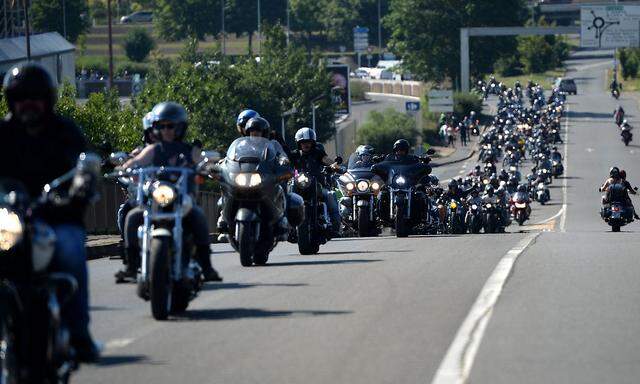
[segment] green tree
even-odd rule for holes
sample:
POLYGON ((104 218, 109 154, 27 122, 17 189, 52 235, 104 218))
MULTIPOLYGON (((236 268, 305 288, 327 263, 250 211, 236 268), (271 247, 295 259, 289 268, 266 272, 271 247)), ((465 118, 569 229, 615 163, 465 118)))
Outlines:
POLYGON ((401 138, 407 139, 409 142, 413 142, 418 135, 418 131, 416 127, 416 123, 414 118, 390 108, 381 112, 373 110, 369 114, 366 122, 359 127, 357 131, 357 139, 360 143, 372 145, 378 153, 388 153, 392 152, 394 142, 401 138))
MULTIPOLYGON (((62 0, 32 0, 30 11, 31 21, 34 29, 43 32, 56 31, 64 36, 63 13, 62 0)), ((65 0, 66 37, 71 41, 75 43, 79 36, 88 30, 90 25, 87 15, 88 11, 87 2, 82 0, 65 0)))
POLYGON ((215 35, 219 33, 221 29, 220 10, 221 4, 221 0, 157 0, 155 4, 154 13, 154 24, 160 36, 166 40, 180 40, 189 37, 193 37, 203 41, 206 35, 215 35))
MULTIPOLYGON (((422 79, 439 80, 446 78, 457 79, 459 72, 460 28, 465 27, 500 26, 512 26, 523 25, 526 15, 526 8, 523 0, 392 0, 389 14, 384 19, 392 34, 390 44, 393 51, 402 56, 408 69, 422 79)), ((497 58, 513 55, 516 51, 515 39, 510 38, 485 38, 472 41, 470 45, 471 68, 473 74, 490 72, 497 58)))
POLYGON ((524 67, 525 73, 542 73, 549 69, 555 68, 556 62, 553 46, 546 40, 544 36, 524 36, 518 38, 519 43, 518 48, 520 59, 524 67))
MULTIPOLYGON (((249 52, 252 52, 253 39, 253 35, 258 29, 257 0, 225 0, 225 28, 227 32, 240 36, 246 33, 249 39, 249 52)), ((286 0, 261 0, 261 22, 264 23, 274 25, 278 23, 282 24, 286 22, 286 0)))
POLYGON ((302 36, 308 52, 311 52, 314 32, 322 30, 322 25, 320 17, 323 11, 324 0, 290 0, 291 24, 292 30, 302 33, 302 36))
POLYGON ((140 62, 144 61, 155 46, 155 42, 145 29, 138 27, 140 28, 135 28, 128 32, 123 44, 126 55, 129 59, 135 62, 140 62))

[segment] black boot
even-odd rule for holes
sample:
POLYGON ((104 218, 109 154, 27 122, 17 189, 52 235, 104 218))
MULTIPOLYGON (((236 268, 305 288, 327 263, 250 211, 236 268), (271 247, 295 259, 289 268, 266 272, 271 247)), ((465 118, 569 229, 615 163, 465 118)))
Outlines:
POLYGON ((118 271, 115 275, 116 283, 136 282, 137 274, 140 263, 140 255, 139 250, 135 249, 125 249, 125 260, 124 258, 125 265, 125 269, 118 271))
POLYGON ((206 282, 220 282, 224 280, 221 277, 217 272, 212 266, 210 259, 210 252, 209 245, 204 246, 198 246, 196 253, 197 262, 199 263, 202 269, 203 279, 206 282))

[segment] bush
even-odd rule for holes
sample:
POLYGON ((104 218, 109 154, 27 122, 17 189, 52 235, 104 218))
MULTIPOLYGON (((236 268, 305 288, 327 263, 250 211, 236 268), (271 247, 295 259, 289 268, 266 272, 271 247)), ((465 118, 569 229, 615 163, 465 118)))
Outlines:
POLYGON ((521 64, 519 60, 516 56, 509 56, 500 58, 495 62, 494 67, 494 71, 505 77, 521 75, 523 73, 521 64))
POLYGON ((152 65, 147 63, 140 63, 125 61, 126 62, 121 62, 117 64, 115 70, 116 76, 124 76, 125 72, 130 76, 136 74, 140 74, 141 78, 145 78, 151 70, 152 65))
POLYGON ((108 59, 103 56, 79 56, 76 60, 76 74, 80 74, 83 68, 88 72, 94 71, 95 72, 99 72, 103 74, 108 74, 108 59))
POLYGON ((155 42, 149 34, 144 28, 139 27, 131 30, 127 35, 123 43, 126 55, 129 59, 136 62, 140 62, 144 61, 155 46, 155 42))
POLYGON ((365 91, 365 87, 364 86, 361 82, 355 81, 351 81, 350 84, 351 90, 350 88, 351 99, 354 101, 362 101, 366 99, 365 91))
POLYGON ((622 68, 622 75, 624 79, 633 78, 637 76, 639 67, 640 65, 640 61, 638 57, 640 52, 638 49, 623 48, 619 50, 619 60, 622 68))
POLYGON ((459 119, 469 115, 471 111, 475 111, 479 116, 481 112, 483 107, 483 101, 481 96, 475 93, 468 92, 470 93, 456 92, 458 93, 454 93, 454 112, 459 119))
POLYGON ((372 145, 378 153, 390 153, 396 140, 403 138, 408 140, 414 142, 419 133, 416 127, 416 123, 414 118, 390 108, 382 112, 372 111, 369 114, 366 122, 357 129, 357 142, 372 145))

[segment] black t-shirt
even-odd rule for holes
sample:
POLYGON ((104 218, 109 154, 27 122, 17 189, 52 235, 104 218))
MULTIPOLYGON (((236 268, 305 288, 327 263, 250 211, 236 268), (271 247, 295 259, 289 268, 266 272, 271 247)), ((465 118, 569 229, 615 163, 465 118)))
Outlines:
POLYGON ((292 152, 292 161, 294 165, 295 169, 304 171, 314 175, 319 175, 321 172, 324 165, 322 160, 328 155, 321 144, 316 144, 316 147, 309 152, 305 153, 298 149, 292 152))
MULTIPOLYGON (((48 120, 42 133, 37 136, 30 136, 26 131, 17 121, 9 116, 0 122, 0 130, 3 138, 0 142, 0 179, 12 179, 23 183, 32 200, 41 195, 44 185, 63 175, 75 167, 79 154, 86 150, 86 140, 77 125, 72 121, 57 115, 52 115, 48 120)), ((68 212, 62 217, 57 218, 58 221, 73 222, 82 222, 83 211, 78 212, 68 212)))

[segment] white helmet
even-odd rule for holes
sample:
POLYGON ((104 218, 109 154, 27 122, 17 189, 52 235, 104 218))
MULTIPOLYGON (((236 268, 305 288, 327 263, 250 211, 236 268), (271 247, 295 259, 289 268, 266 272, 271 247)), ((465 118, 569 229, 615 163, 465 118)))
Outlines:
POLYGON ((302 141, 311 141, 316 142, 316 135, 315 131, 307 127, 303 127, 298 130, 295 135, 295 139, 296 143, 300 143, 302 141))

